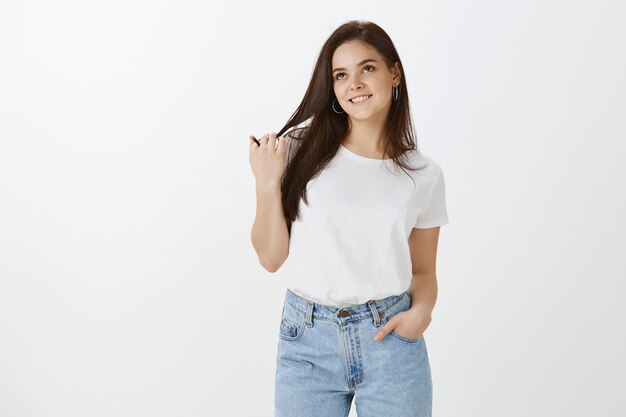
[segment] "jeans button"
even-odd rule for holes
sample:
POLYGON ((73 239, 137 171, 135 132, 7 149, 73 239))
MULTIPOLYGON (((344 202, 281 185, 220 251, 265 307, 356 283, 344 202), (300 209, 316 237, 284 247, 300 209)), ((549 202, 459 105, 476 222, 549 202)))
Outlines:
POLYGON ((348 316, 352 314, 353 314, 353 312, 348 310, 341 310, 338 316, 343 318, 348 316))

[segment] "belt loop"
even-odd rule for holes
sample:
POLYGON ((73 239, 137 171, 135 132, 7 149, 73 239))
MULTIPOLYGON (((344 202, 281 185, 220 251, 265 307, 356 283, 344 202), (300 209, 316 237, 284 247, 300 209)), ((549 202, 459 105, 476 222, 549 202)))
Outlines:
POLYGON ((312 322, 313 314, 313 310, 314 306, 313 302, 309 301, 307 301, 307 310, 305 314, 305 321, 308 327, 313 327, 313 320, 312 322))
POLYGON ((371 311, 374 319, 374 325, 375 327, 379 327, 381 323, 381 321, 376 305, 374 300, 371 300, 367 302, 367 303, 371 311))

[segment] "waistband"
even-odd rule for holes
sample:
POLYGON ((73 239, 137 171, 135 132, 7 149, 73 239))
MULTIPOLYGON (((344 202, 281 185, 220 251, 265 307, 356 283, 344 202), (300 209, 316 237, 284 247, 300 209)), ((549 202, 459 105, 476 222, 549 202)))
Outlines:
POLYGON ((340 308, 316 303, 300 296, 287 288, 285 296, 285 302, 289 304, 294 309, 304 314, 308 325, 312 325, 312 319, 317 319, 343 321, 359 320, 370 317, 373 317, 377 327, 384 312, 399 302, 405 297, 410 297, 407 291, 397 295, 392 295, 382 299, 376 300, 371 300, 365 303, 353 306, 340 308))

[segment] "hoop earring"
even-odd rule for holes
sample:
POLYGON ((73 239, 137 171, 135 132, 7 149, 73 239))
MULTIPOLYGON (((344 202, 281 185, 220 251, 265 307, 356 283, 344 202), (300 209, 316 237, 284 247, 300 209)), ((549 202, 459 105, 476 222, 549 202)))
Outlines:
POLYGON ((340 114, 342 114, 346 112, 344 111, 338 112, 335 108, 334 104, 336 99, 333 99, 332 106, 333 109, 335 113, 340 114))
POLYGON ((393 100, 396 102, 399 94, 399 90, 397 85, 395 86, 393 86, 392 90, 393 100))

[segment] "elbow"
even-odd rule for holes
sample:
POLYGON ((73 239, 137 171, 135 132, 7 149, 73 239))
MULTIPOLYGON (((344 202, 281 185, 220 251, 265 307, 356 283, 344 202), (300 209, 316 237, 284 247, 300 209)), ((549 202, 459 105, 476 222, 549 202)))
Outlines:
POLYGON ((260 262, 264 269, 271 273, 274 273, 280 269, 281 263, 273 262, 269 260, 265 260, 261 259, 260 262))
POLYGON ((286 256, 277 258, 270 259, 266 258, 260 258, 260 262, 263 267, 269 272, 274 273, 278 271, 284 263, 286 261, 288 254, 286 256))
POLYGON ((278 253, 274 250, 273 252, 269 252, 263 249, 265 244, 264 242, 262 246, 262 244, 254 239, 254 234, 252 237, 252 244, 257 254, 258 259, 261 266, 269 272, 273 273, 278 271, 287 258, 288 254, 288 247, 285 254, 278 253))

